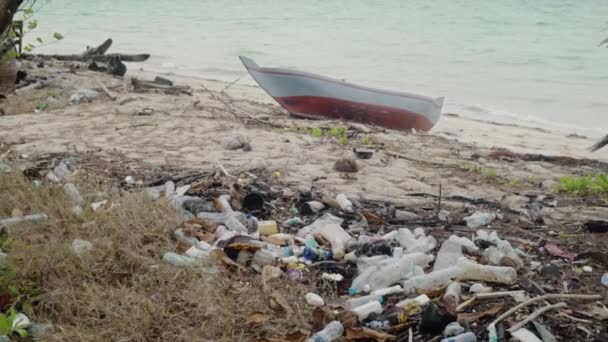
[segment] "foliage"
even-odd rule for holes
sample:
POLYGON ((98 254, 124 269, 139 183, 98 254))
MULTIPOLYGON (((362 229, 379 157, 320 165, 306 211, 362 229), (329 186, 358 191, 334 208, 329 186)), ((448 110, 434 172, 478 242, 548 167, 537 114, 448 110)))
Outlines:
POLYGON ((580 196, 595 194, 603 197, 608 195, 608 174, 597 174, 595 175, 590 175, 577 177, 569 176, 560 178, 559 182, 558 191, 580 196))
POLYGON ((322 138, 324 137, 335 138, 338 144, 343 145, 348 142, 348 128, 343 126, 334 126, 329 128, 313 127, 314 128, 306 127, 299 127, 295 129, 295 131, 305 133, 310 135, 316 138, 322 138))
POLYGON ((0 313, 0 334, 3 335, 9 336, 15 333, 22 337, 27 337, 27 330, 20 328, 14 328, 13 326, 17 313, 12 305, 7 314, 0 313))
POLYGON ((460 168, 470 174, 476 174, 481 175, 486 178, 491 179, 496 178, 498 175, 497 170, 493 168, 489 167, 484 167, 480 165, 472 163, 466 163, 460 168))

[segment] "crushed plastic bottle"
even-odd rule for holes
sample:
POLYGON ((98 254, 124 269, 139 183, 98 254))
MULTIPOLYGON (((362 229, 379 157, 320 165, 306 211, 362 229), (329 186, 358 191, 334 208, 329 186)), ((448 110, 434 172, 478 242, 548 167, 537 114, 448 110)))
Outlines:
MULTIPOLYGON (((302 228, 297 232, 296 236, 299 237, 304 238, 309 235, 313 233, 320 232, 324 230, 326 226, 331 225, 336 225, 341 226, 343 219, 335 216, 330 213, 326 213, 311 224, 302 228)), ((346 242, 351 240, 347 238, 342 241, 346 242)), ((347 236, 350 237, 350 235, 347 236)))
POLYGON ((379 314, 383 312, 383 308, 381 303, 378 301, 372 301, 362 305, 354 308, 350 310, 352 312, 358 317, 360 321, 363 321, 369 317, 372 313, 379 314))
POLYGON ((406 228, 400 228, 395 238, 404 249, 406 253, 417 253, 415 252, 425 253, 435 248, 437 244, 436 239, 432 236, 425 236, 424 230, 417 228, 414 235, 410 230, 406 228))
POLYGON ((516 269, 520 269, 525 265, 517 253, 512 247, 509 241, 500 239, 495 231, 494 231, 489 234, 483 230, 477 231, 477 239, 490 242, 496 245, 488 248, 481 254, 491 265, 505 265, 505 259, 509 260, 506 262, 509 266, 513 265, 516 269))
POLYGON ((512 285, 517 279, 517 273, 515 269, 511 267, 484 265, 476 263, 462 256, 458 261, 456 265, 429 273, 423 275, 419 275, 409 279, 404 282, 404 290, 407 294, 417 289, 433 289, 443 285, 455 279, 459 279, 463 281, 469 280, 491 282, 512 285))
POLYGON ((433 266, 433 271, 436 271, 448 268, 454 266, 458 261, 460 257, 463 257, 462 249, 462 245, 454 240, 449 239, 444 241, 437 255, 435 262, 433 266))
POLYGON ((473 229, 488 225, 495 217, 493 214, 489 213, 479 212, 475 212, 475 213, 463 219, 466 221, 468 227, 473 229))
POLYGON ((351 286, 352 292, 360 293, 367 284, 373 290, 385 288, 390 286, 401 280, 416 275, 416 266, 424 268, 433 260, 433 257, 422 253, 414 253, 405 255, 400 258, 389 258, 381 260, 370 265, 354 279, 351 286))
POLYGON ((352 212, 354 209, 354 207, 352 203, 345 194, 339 194, 336 198, 336 200, 340 206, 342 210, 346 211, 347 212, 352 212))
POLYGON ((356 308, 374 301, 376 301, 382 304, 383 302, 383 296, 379 295, 370 294, 365 296, 353 298, 348 299, 343 305, 344 309, 349 310, 356 308))
POLYGON ((75 185, 71 183, 66 183, 64 186, 64 191, 73 203, 80 205, 84 203, 84 199, 75 185))
POLYGON ((309 338, 306 342, 330 342, 334 341, 338 339, 342 336, 344 332, 344 328, 342 324, 338 321, 332 321, 322 330, 316 333, 309 338))

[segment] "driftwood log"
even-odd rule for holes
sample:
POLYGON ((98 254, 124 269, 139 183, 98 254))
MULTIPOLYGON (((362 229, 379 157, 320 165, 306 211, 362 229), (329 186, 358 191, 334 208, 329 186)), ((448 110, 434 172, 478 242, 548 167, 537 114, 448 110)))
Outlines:
POLYGON ((85 51, 81 54, 69 54, 65 55, 61 54, 46 55, 36 54, 27 54, 22 56, 23 59, 53 59, 61 61, 79 62, 88 63, 87 68, 92 71, 103 72, 118 76, 124 76, 128 68, 122 62, 142 62, 147 60, 151 56, 148 54, 122 54, 118 53, 106 54, 112 45, 112 39, 108 39, 101 44, 95 47, 87 47, 85 51))
POLYGON ((602 148, 607 145, 608 145, 608 135, 607 135, 604 137, 590 148, 591 151, 594 152, 602 148))
POLYGON ((175 95, 185 94, 191 96, 192 96, 192 91, 190 87, 185 86, 181 86, 169 85, 166 79, 158 78, 156 80, 152 81, 141 80, 136 78, 132 78, 131 82, 134 92, 142 93, 152 91, 160 91, 166 94, 175 95))

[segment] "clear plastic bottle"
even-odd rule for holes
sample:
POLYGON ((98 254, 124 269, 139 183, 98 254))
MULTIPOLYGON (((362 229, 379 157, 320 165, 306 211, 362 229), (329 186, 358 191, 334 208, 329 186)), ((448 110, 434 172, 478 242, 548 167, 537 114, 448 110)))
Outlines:
POLYGON ((383 312, 383 308, 381 303, 378 301, 372 301, 368 303, 354 308, 349 311, 353 312, 358 317, 360 321, 363 321, 373 313, 380 314, 383 312))
POLYGON ((163 255, 163 260, 166 262, 179 267, 189 267, 194 266, 200 263, 200 260, 188 256, 180 255, 175 253, 169 252, 168 252, 163 255))
POLYGON ((228 217, 224 223, 226 227, 226 228, 237 233, 248 234, 248 230, 246 226, 239 220, 234 216, 230 215, 232 216, 228 217))
POLYGON ((495 216, 493 214, 480 212, 476 212, 470 216, 464 218, 469 228, 476 228, 487 225, 493 220, 495 216))
POLYGON ((375 290, 371 292, 371 295, 385 296, 388 295, 403 292, 403 288, 399 285, 395 285, 395 286, 375 290))
POLYGON ((330 342, 334 341, 338 339, 342 336, 344 332, 344 328, 342 324, 338 321, 332 321, 322 330, 316 333, 309 338, 306 342, 330 342))
POLYGON ((454 337, 450 337, 442 339, 440 342, 477 342, 477 338, 473 332, 468 332, 454 337))
POLYGON ((371 265, 362 273, 354 279, 351 288, 359 294, 367 284, 373 290, 385 288, 390 286, 402 280, 414 275, 416 272, 416 266, 425 267, 432 261, 433 257, 422 253, 411 253, 398 258, 390 258, 371 265))
POLYGON ((348 299, 343 305, 344 309, 349 310, 356 308, 371 302, 376 301, 380 303, 383 303, 383 299, 381 295, 376 295, 370 294, 370 295, 348 299))

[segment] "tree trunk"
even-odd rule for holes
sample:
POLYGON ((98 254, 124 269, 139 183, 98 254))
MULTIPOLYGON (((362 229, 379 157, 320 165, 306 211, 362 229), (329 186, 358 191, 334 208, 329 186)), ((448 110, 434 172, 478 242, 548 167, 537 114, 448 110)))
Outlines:
POLYGON ((16 79, 17 68, 14 59, 10 59, 4 58, 6 54, 14 49, 14 45, 9 35, 12 24, 13 18, 19 7, 23 2, 23 0, 0 0, 0 46, 2 47, 0 50, 0 94, 7 94, 13 90, 16 79))

